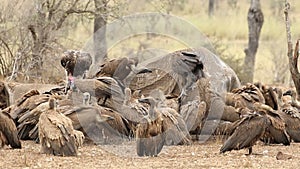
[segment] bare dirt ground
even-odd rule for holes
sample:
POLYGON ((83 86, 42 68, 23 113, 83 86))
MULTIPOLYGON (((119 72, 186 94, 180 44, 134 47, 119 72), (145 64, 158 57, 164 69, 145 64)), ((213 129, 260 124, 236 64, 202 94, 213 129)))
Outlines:
POLYGON ((0 150, 0 168, 76 168, 127 168, 209 168, 299 168, 300 160, 300 144, 293 143, 289 146, 277 145, 266 146, 259 143, 253 147, 254 155, 246 156, 245 154, 249 152, 246 149, 238 151, 227 152, 224 154, 219 154, 219 150, 222 144, 221 141, 211 141, 204 143, 195 142, 193 145, 185 146, 165 146, 158 157, 138 157, 136 154, 134 141, 127 142, 121 145, 100 145, 86 144, 81 148, 79 150, 80 154, 76 157, 59 157, 43 154, 40 153, 40 145, 32 141, 22 141, 23 148, 19 150, 14 150, 7 148, 9 147, 0 150), (280 151, 293 156, 293 158, 288 160, 276 160, 276 154, 280 151))

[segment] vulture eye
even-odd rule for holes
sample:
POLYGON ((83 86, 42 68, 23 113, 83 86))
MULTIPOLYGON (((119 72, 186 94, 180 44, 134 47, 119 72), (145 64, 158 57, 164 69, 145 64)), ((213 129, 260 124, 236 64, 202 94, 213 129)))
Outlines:
POLYGON ((66 64, 65 61, 62 60, 61 63, 61 64, 64 68, 66 64))

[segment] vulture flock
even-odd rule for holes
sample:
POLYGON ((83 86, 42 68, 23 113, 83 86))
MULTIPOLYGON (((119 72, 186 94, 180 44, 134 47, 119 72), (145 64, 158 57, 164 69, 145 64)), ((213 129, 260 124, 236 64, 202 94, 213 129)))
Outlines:
POLYGON ((162 56, 143 61, 136 56, 132 57, 123 57, 106 61, 98 66, 97 72, 89 71, 93 58, 87 53, 71 50, 64 53, 61 59, 61 66, 66 70, 66 85, 47 88, 29 88, 17 97, 4 81, 0 83, 0 147, 7 145, 13 148, 21 148, 21 140, 35 140, 41 147, 41 152, 61 156, 76 156, 79 148, 86 141, 92 141, 96 144, 119 144, 125 141, 131 140, 136 142, 136 151, 138 156, 157 156, 164 146, 175 145, 190 145, 202 135, 224 135, 226 140, 220 149, 220 153, 247 148, 251 155, 253 146, 260 141, 266 144, 281 144, 287 146, 293 141, 300 142, 300 104, 297 100, 295 91, 277 87, 269 86, 259 83, 241 85, 239 80, 234 71, 215 55, 203 47, 198 49, 185 49, 162 56), (15 96, 12 100, 11 95, 15 96))

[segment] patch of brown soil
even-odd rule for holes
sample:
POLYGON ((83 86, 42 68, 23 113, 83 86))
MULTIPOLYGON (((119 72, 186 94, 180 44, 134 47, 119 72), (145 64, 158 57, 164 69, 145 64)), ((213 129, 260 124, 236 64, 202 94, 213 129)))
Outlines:
POLYGON ((220 141, 210 142, 203 144, 196 142, 192 145, 188 146, 165 146, 158 157, 138 157, 136 154, 134 141, 127 142, 121 145, 102 145, 98 146, 90 144, 86 144, 81 148, 79 150, 80 154, 76 157, 58 157, 50 155, 40 154, 40 145, 35 143, 32 141, 22 141, 23 149, 17 150, 6 148, 0 150, 0 168, 69 168, 81 168, 151 168, 228 168, 299 168, 300 144, 293 143, 289 146, 277 145, 268 146, 260 144, 254 146, 253 151, 255 155, 246 156, 247 150, 234 151, 223 154, 219 154, 219 150, 221 146, 220 141), (293 155, 293 158, 288 160, 276 160, 276 155, 280 150, 282 153, 293 155))

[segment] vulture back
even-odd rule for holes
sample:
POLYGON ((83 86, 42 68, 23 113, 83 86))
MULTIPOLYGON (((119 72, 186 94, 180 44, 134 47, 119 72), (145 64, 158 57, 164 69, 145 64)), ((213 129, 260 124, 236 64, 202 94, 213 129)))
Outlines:
POLYGON ((220 151, 222 153, 227 152, 225 151, 237 150, 245 148, 250 148, 262 137, 265 132, 267 125, 268 121, 267 117, 256 113, 252 114, 250 114, 247 116, 243 118, 237 123, 236 122, 236 127, 233 133, 225 142, 221 148, 220 151))
POLYGON ((64 115, 57 112, 56 109, 56 100, 50 97, 49 102, 49 109, 40 115, 38 124, 39 128, 39 135, 40 141, 42 148, 42 152, 47 154, 51 154, 63 156, 76 156, 78 152, 78 147, 82 142, 83 133, 74 130, 72 125, 72 121, 64 115))

